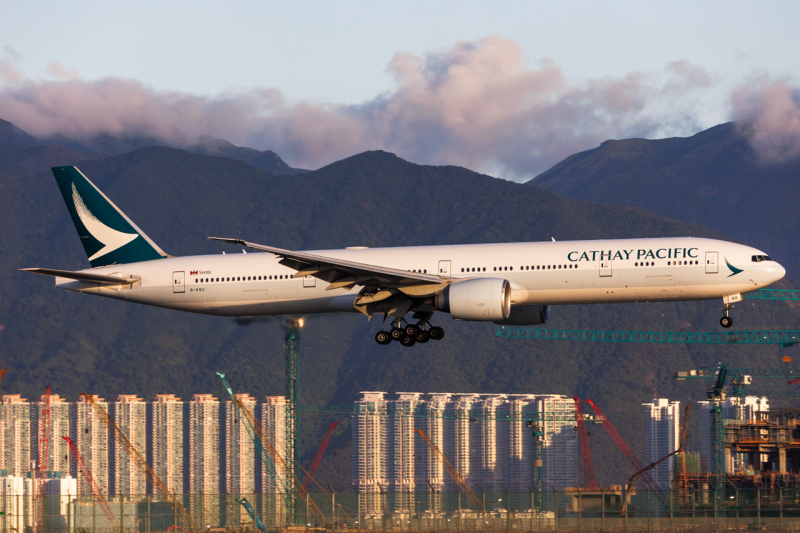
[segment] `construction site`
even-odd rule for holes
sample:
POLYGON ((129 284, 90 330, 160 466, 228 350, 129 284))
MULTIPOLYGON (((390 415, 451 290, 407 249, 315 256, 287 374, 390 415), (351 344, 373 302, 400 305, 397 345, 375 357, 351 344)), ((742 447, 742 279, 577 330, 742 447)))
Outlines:
MULTIPOLYGON (((148 403, 133 395, 121 395, 114 403, 86 393, 75 402, 66 402, 48 390, 33 404, 17 395, 3 395, 2 411, 4 447, 0 518, 2 532, 172 531, 365 530, 383 531, 426 530, 485 531, 716 527, 787 527, 800 524, 800 431, 797 427, 800 408, 769 409, 767 398, 747 394, 753 378, 797 379, 800 371, 789 367, 764 369, 719 367, 675 372, 674 379, 704 379, 706 400, 698 403, 703 429, 703 451, 689 454, 684 448, 691 406, 661 398, 643 404, 646 430, 645 458, 639 459, 595 401, 550 394, 414 393, 362 392, 351 406, 317 406, 298 403, 298 364, 302 318, 287 322, 285 330, 285 394, 261 400, 236 392, 224 373, 217 373, 227 398, 198 393, 189 403, 165 394, 148 403), (352 430, 352 491, 341 494, 314 478, 337 423, 331 424, 307 470, 298 461, 297 420, 304 413, 321 413, 349 418, 352 430), (599 426, 609 435, 628 464, 631 475, 625 484, 602 486, 596 483, 588 427, 599 426)), ((666 340, 651 332, 586 332, 581 340, 636 342, 741 342, 793 345, 799 332, 733 332, 700 341, 684 338, 666 340)), ((501 327, 497 336, 533 338, 516 328, 501 327)), ((554 340, 565 340, 566 332, 539 330, 554 340)))

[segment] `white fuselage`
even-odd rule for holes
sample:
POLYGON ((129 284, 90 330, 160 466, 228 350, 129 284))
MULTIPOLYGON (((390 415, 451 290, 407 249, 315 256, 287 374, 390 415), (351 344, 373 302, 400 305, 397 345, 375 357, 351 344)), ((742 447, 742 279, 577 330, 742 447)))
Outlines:
MULTIPOLYGON (((751 257, 766 255, 762 251, 740 244, 701 238, 665 238, 612 240, 459 245, 313 251, 317 255, 401 270, 423 272, 457 279, 500 278, 510 281, 513 291, 513 305, 608 303, 647 301, 678 301, 716 299, 748 292, 767 286, 783 277, 785 270, 775 261, 754 262, 751 257)), ((140 277, 141 281, 131 286, 101 286, 93 283, 56 278, 57 287, 149 305, 204 314, 239 317, 269 315, 342 312, 357 312, 352 303, 361 288, 326 290, 327 282, 311 277, 294 279, 296 271, 278 264, 279 258, 269 253, 231 253, 216 255, 177 257, 90 269, 84 272, 140 277)))

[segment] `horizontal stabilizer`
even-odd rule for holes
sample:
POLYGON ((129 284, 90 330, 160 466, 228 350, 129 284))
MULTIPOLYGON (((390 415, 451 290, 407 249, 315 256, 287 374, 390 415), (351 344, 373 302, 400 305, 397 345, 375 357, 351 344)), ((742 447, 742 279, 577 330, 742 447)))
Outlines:
POLYGON ((142 278, 132 276, 124 278, 120 277, 96 274, 84 272, 77 272, 61 270, 40 268, 27 268, 19 270, 23 271, 57 277, 89 282, 113 285, 118 285, 122 284, 126 285, 138 282, 142 278))

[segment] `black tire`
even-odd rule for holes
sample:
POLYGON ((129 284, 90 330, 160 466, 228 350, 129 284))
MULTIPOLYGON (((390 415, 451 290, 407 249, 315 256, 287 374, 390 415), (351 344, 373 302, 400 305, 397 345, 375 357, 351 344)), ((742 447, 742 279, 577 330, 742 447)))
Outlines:
POLYGON ((733 323, 732 318, 725 316, 720 319, 720 325, 725 328, 729 328, 731 327, 733 323))
POLYGON ((415 338, 407 335, 403 335, 400 340, 401 345, 408 347, 412 346, 417 343, 416 342, 415 338))
POLYGON ((392 340, 396 341, 400 341, 404 333, 402 329, 393 327, 390 332, 390 336, 392 340))
POLYGON ((444 336, 445 333, 442 327, 432 327, 429 332, 430 336, 431 339, 436 340, 441 340, 444 336))
POLYGON ((407 325, 404 329, 404 333, 408 336, 412 337, 416 337, 420 330, 419 326, 413 325, 407 325))
POLYGON ((420 330, 418 334, 415 337, 416 342, 421 343, 427 343, 430 339, 431 337, 429 332, 425 330, 420 330))
POLYGON ((375 336, 376 342, 381 345, 386 345, 390 343, 392 339, 389 333, 385 331, 378 331, 375 336))

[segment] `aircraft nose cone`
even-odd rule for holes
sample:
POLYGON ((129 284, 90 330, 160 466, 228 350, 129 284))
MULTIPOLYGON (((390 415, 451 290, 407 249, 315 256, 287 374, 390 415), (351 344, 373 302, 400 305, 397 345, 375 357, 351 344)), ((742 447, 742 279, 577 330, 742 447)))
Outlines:
POLYGON ((785 268, 780 265, 781 264, 775 263, 775 266, 773 270, 774 276, 774 281, 778 281, 784 277, 786 273, 785 268))

